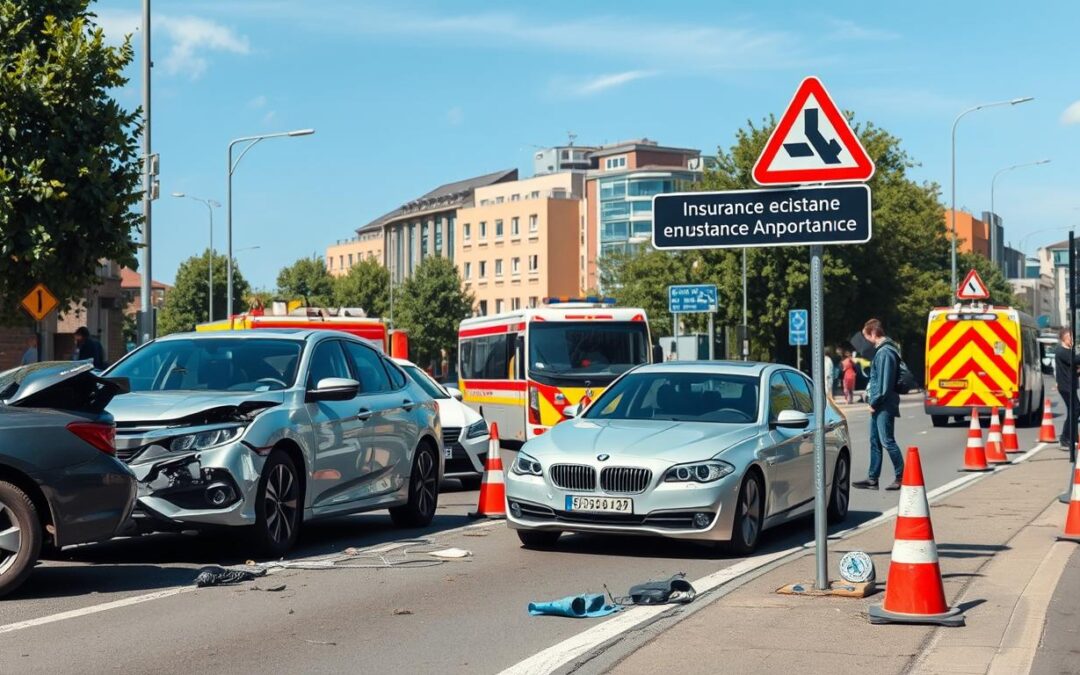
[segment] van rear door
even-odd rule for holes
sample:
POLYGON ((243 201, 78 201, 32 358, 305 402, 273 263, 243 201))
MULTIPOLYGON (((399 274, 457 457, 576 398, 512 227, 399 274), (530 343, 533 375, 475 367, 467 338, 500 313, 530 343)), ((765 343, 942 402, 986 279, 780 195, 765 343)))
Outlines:
POLYGON ((963 408, 996 406, 1001 408, 1018 395, 1020 360, 1019 322, 1007 311, 995 310, 980 311, 951 309, 934 311, 930 315, 927 338, 927 380, 928 398, 937 400, 937 406, 963 408))

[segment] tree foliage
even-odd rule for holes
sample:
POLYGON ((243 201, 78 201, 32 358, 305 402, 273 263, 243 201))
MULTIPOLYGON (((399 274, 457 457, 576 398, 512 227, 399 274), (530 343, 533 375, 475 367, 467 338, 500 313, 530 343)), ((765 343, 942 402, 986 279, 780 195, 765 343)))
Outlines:
POLYGON ((395 291, 395 327, 405 328, 409 332, 410 353, 417 364, 426 364, 439 358, 441 348, 452 354, 456 347, 457 333, 460 322, 471 314, 474 297, 465 291, 458 270, 449 259, 439 256, 432 256, 424 259, 416 269, 413 276, 404 283, 400 289, 395 291))
POLYGON ((123 73, 133 54, 129 39, 118 46, 108 45, 88 10, 89 0, 0 0, 0 53, 5 61, 0 69, 0 309, 7 314, 36 281, 44 282, 63 303, 82 297, 86 288, 93 285, 99 260, 108 259, 134 267, 136 250, 131 233, 139 218, 130 208, 139 200, 140 166, 136 135, 138 131, 136 114, 123 110, 110 93, 128 82, 123 73))
MULTIPOLYGON (((920 363, 927 313, 933 307, 951 303, 949 247, 937 184, 914 182, 907 173, 915 164, 896 137, 866 121, 853 128, 877 166, 872 180, 873 238, 867 244, 826 247, 823 262, 826 345, 844 343, 869 317, 881 318, 890 334, 907 344, 904 357, 920 363)), ((717 283, 720 300, 718 323, 734 326, 742 322, 741 250, 702 250, 670 253, 650 250, 627 256, 615 256, 602 263, 603 286, 624 305, 642 306, 648 311, 654 336, 671 334, 671 317, 667 312, 666 286, 676 283, 717 283)), ((808 247, 747 248, 748 321, 753 358, 794 362, 793 349, 787 346, 787 312, 793 308, 810 308, 808 247)), ((751 122, 737 132, 732 148, 718 151, 718 161, 691 190, 722 190, 755 188, 750 172, 776 121, 771 118, 760 125, 751 122)), ((1009 305, 1013 295, 1001 274, 965 255, 962 263, 977 265, 994 294, 993 302, 1009 305)), ((686 316, 685 329, 703 331, 706 315, 686 316)))
POLYGON ((334 279, 334 304, 343 307, 359 307, 364 309, 368 316, 384 318, 388 315, 390 275, 387 269, 374 259, 363 259, 349 270, 348 274, 334 279))
POLYGON ((334 304, 334 279, 326 269, 324 262, 320 257, 300 258, 293 264, 282 269, 277 277, 278 295, 287 301, 303 300, 306 306, 313 307, 329 306, 334 304))
MULTIPOLYGON (((159 313, 158 334, 162 335, 193 330, 196 324, 207 321, 210 253, 206 251, 203 255, 190 257, 179 265, 175 285, 166 296, 164 305, 159 313)), ((227 257, 223 255, 213 255, 214 285, 214 312, 219 320, 225 318, 227 287, 226 281, 227 257)), ((233 269, 233 304, 232 313, 240 313, 247 308, 251 288, 234 262, 233 269)))

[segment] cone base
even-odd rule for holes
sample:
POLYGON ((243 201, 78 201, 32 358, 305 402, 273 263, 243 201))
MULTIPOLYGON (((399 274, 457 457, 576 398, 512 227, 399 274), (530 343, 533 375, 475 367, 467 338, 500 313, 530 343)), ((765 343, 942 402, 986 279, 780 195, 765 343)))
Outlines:
POLYGON ((1007 465, 1012 464, 1012 461, 1006 458, 1004 459, 994 459, 992 460, 988 459, 988 464, 994 466, 1007 465))
POLYGON ((502 520, 506 519, 506 514, 492 514, 482 513, 478 511, 468 513, 468 517, 472 519, 481 519, 498 520, 502 520))
POLYGON ((1037 442, 1044 443, 1055 443, 1059 441, 1055 431, 1052 435, 1052 437, 1048 437, 1048 435, 1040 435, 1037 442))
POLYGON ((871 624, 886 624, 890 623, 913 624, 930 624, 951 627, 963 626, 965 622, 962 610, 958 608, 950 608, 947 612, 939 614, 910 614, 891 612, 884 609, 882 605, 873 605, 868 610, 869 619, 871 624))
POLYGON ((988 466, 984 468, 973 468, 963 467, 957 470, 960 472, 989 472, 993 471, 993 467, 988 466))

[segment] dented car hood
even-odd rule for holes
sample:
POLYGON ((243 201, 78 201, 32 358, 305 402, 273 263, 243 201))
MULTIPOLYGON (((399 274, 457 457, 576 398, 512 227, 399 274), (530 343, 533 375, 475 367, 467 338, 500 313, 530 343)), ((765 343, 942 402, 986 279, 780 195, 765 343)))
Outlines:
POLYGON ((221 421, 246 415, 260 409, 284 403, 284 392, 241 392, 158 391, 154 392, 133 392, 125 396, 114 399, 107 408, 118 424, 189 421, 193 423, 221 421), (217 419, 199 420, 202 417, 221 417, 217 419))

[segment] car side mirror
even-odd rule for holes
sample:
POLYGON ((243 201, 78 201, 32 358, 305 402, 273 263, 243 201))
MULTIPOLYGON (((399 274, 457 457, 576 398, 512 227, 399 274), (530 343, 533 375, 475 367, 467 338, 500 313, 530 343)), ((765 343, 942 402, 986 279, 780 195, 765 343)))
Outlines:
POLYGON ((563 416, 567 418, 574 418, 578 416, 581 412, 581 404, 575 404, 567 406, 563 409, 563 416))
POLYGON ((443 387, 450 396, 458 401, 463 401, 463 394, 458 388, 450 386, 443 387))
POLYGON ((785 410, 780 412, 776 420, 770 423, 770 427, 774 428, 796 430, 806 429, 810 423, 810 419, 808 415, 800 411, 792 410, 785 410))
POLYGON ((306 397, 307 401, 335 401, 348 400, 356 397, 359 391, 359 382, 349 378, 330 377, 321 379, 314 389, 308 390, 306 397))

